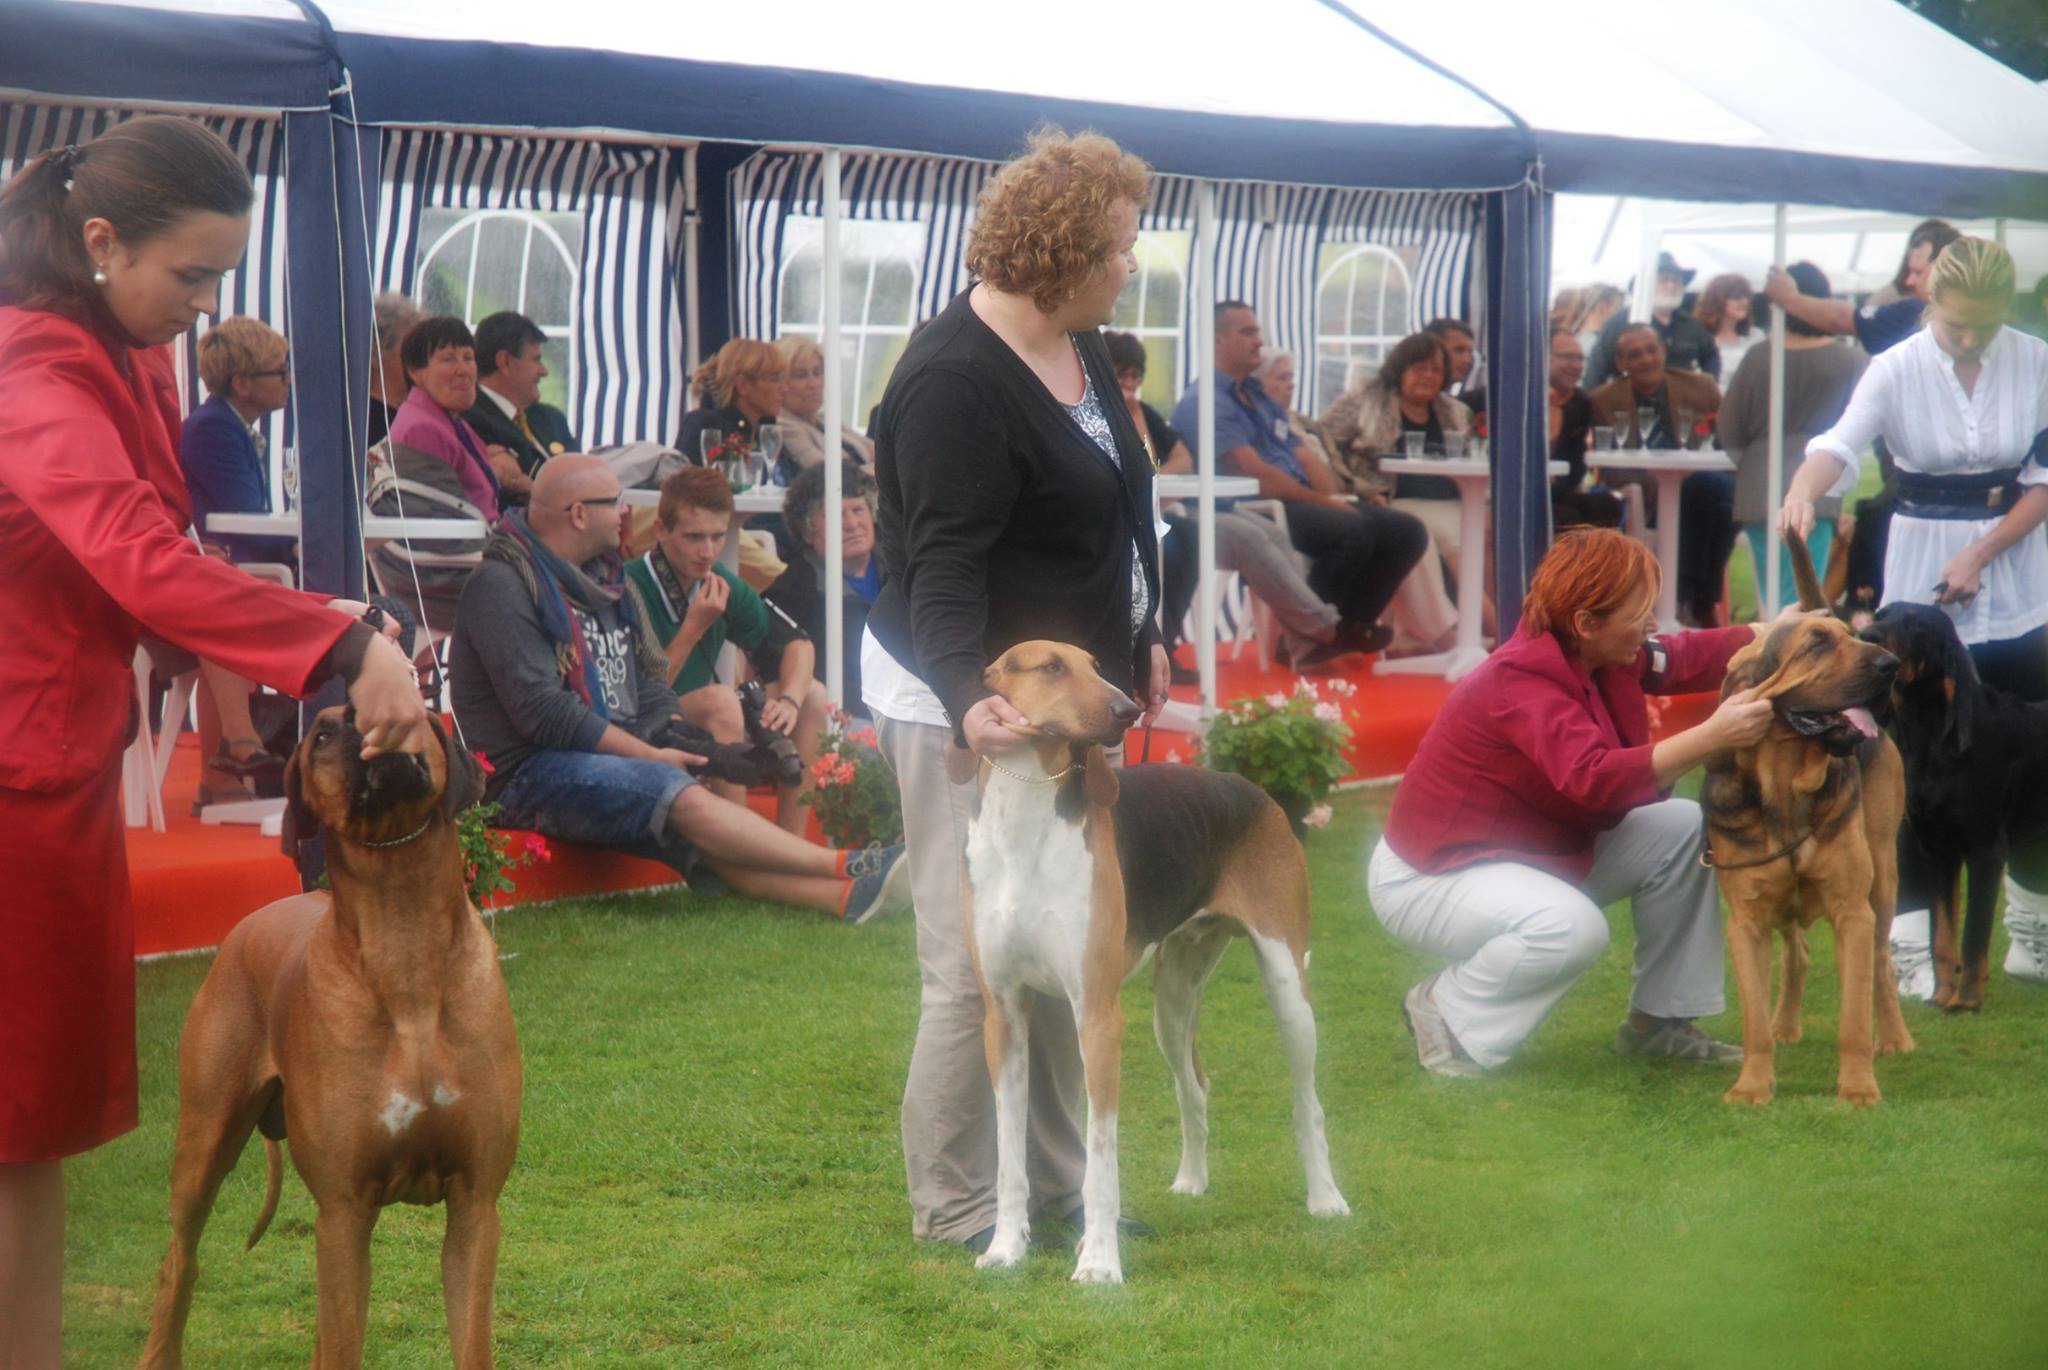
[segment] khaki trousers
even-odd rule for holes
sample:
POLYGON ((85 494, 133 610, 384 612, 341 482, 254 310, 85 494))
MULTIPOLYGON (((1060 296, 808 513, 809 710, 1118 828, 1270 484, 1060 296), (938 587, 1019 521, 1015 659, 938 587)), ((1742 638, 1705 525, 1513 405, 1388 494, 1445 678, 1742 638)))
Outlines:
MULTIPOLYGON (((963 899, 967 829, 976 785, 955 785, 947 778, 945 758, 953 736, 948 728, 876 717, 881 753, 898 778, 915 910, 921 989, 920 1016, 902 1103, 901 1130, 915 1238, 961 1242, 995 1222, 996 1115, 983 1038, 984 1004, 968 949, 963 899)), ((1081 1127, 1084 1081, 1073 1010, 1065 1001, 1035 994, 1031 997, 1027 1171, 1033 1208, 1064 1216, 1080 1203, 1086 1155, 1081 1127)))

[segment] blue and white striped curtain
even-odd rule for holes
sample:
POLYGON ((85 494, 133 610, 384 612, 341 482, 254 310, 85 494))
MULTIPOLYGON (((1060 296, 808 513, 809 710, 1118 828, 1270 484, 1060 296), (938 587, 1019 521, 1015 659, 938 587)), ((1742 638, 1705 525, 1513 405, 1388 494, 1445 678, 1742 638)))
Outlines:
MULTIPOLYGON (((285 282, 285 186, 286 150, 280 118, 204 116, 197 121, 224 139, 249 170, 255 193, 249 242, 244 262, 222 279, 220 314, 186 335, 175 350, 186 412, 205 398, 196 363, 198 337, 222 316, 253 316, 289 337, 285 282)), ((154 111, 137 108, 90 107, 21 101, 0 101, 0 184, 39 153, 53 147, 87 143, 121 121, 154 111)), ((289 409, 266 417, 262 424, 271 453, 280 453, 292 439, 289 409)), ((282 461, 272 460, 269 473, 273 508, 284 509, 282 461)))
MULTIPOLYGON (((1315 407, 1316 267, 1321 246, 1332 243, 1372 243, 1396 250, 1413 262, 1409 330, 1439 316, 1469 318, 1473 246, 1480 223, 1480 198, 1470 193, 1391 192, 1229 182, 1218 187, 1216 264, 1219 297, 1244 299, 1260 312, 1271 345, 1300 357, 1298 405, 1310 413, 1315 407)), ((994 164, 891 154, 846 154, 841 163, 847 219, 923 222, 927 229, 918 279, 916 318, 930 318, 969 282, 964 262, 966 237, 980 193, 996 170, 994 164)), ((729 172, 735 336, 776 337, 784 224, 791 216, 821 216, 821 158, 815 153, 762 152, 729 172)), ((1152 202, 1140 216, 1141 231, 1192 231, 1195 225, 1195 181, 1180 176, 1154 177, 1152 202)), ((1192 291, 1182 291, 1182 337, 1193 338, 1192 291)), ((1197 360, 1186 346, 1180 348, 1182 385, 1194 381, 1197 360)))
POLYGON ((414 294, 422 211, 429 209, 499 209, 582 214, 584 227, 574 305, 575 341, 569 410, 572 425, 586 446, 672 438, 679 427, 685 396, 683 323, 677 285, 682 270, 683 192, 680 149, 557 138, 532 138, 388 128, 383 131, 383 170, 372 266, 379 288, 414 294))

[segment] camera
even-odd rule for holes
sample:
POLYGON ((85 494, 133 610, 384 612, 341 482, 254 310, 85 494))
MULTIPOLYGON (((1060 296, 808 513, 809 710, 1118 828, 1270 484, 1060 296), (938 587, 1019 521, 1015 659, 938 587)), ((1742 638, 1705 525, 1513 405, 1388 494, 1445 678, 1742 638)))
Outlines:
POLYGON ((737 689, 746 731, 745 742, 718 743, 707 730, 679 718, 669 719, 654 744, 706 757, 705 764, 688 768, 698 777, 725 781, 749 787, 764 785, 787 789, 800 783, 803 764, 792 740, 761 722, 766 699, 762 683, 753 679, 737 689))

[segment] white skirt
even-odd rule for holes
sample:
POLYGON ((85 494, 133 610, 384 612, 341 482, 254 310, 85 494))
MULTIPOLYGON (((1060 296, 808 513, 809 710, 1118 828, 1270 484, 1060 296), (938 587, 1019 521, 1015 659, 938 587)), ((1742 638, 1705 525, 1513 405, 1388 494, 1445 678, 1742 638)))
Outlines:
MULTIPOLYGON (((1981 591, 1968 603, 1945 606, 1964 644, 1972 645, 2018 637, 2048 622, 2048 540, 2038 528, 2002 553, 1980 573, 1981 591)), ((1934 604, 1934 588, 1943 578, 1943 568, 1969 544, 1993 530, 2002 519, 1960 520, 1923 519, 1900 512, 1893 518, 1888 539, 1884 577, 1884 603, 1934 604)))

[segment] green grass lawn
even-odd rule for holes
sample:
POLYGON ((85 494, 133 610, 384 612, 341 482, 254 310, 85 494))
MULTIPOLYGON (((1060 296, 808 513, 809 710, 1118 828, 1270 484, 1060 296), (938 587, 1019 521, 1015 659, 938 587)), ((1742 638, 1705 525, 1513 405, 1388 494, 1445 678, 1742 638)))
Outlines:
MULTIPOLYGON (((910 1241, 896 1122, 918 994, 909 922, 853 930, 735 900, 619 897, 508 915, 498 925, 526 1060, 522 1153, 505 1195, 496 1339, 504 1366, 837 1365, 1368 1365, 1386 1367, 2038 1367, 2048 1363, 2048 993, 1994 975, 1985 1014, 1951 1020, 1909 1005, 1920 1051, 1879 1063, 1884 1104, 1852 1113, 1833 1101, 1834 986, 1831 939, 1819 933, 1806 1041, 1781 1053, 1779 1101, 1765 1111, 1735 1111, 1719 1100, 1733 1073, 1625 1062, 1609 1046, 1627 993, 1626 933, 1511 1067, 1477 1083, 1422 1076, 1394 1007, 1424 963, 1391 943, 1363 903, 1362 867, 1387 791, 1345 796, 1332 827, 1310 837, 1318 920, 1311 978, 1322 1031, 1321 1089, 1337 1175, 1355 1215, 1337 1222, 1310 1220, 1291 1138, 1284 1059, 1247 950, 1234 948, 1212 982, 1202 1042, 1213 1085, 1210 1196, 1169 1195, 1179 1145, 1169 1077, 1150 1040, 1150 979, 1130 986, 1122 1132, 1125 1205, 1160 1231, 1125 1248, 1126 1287, 1071 1287, 1069 1253, 1037 1253, 1017 1273, 977 1275, 964 1252, 910 1241)), ((145 1334, 151 1283, 165 1240, 177 1031, 208 962, 189 959, 141 967, 142 1129, 74 1164, 67 1319, 74 1366, 132 1365, 145 1334)), ((253 1148, 225 1188, 206 1240, 188 1345, 193 1366, 268 1367, 308 1363, 315 1307, 310 1198, 289 1175, 277 1223, 253 1253, 239 1249, 261 1198, 261 1149, 253 1148)), ((439 1210, 392 1208, 378 1228, 368 1363, 378 1368, 447 1365, 438 1276, 439 1210)))

